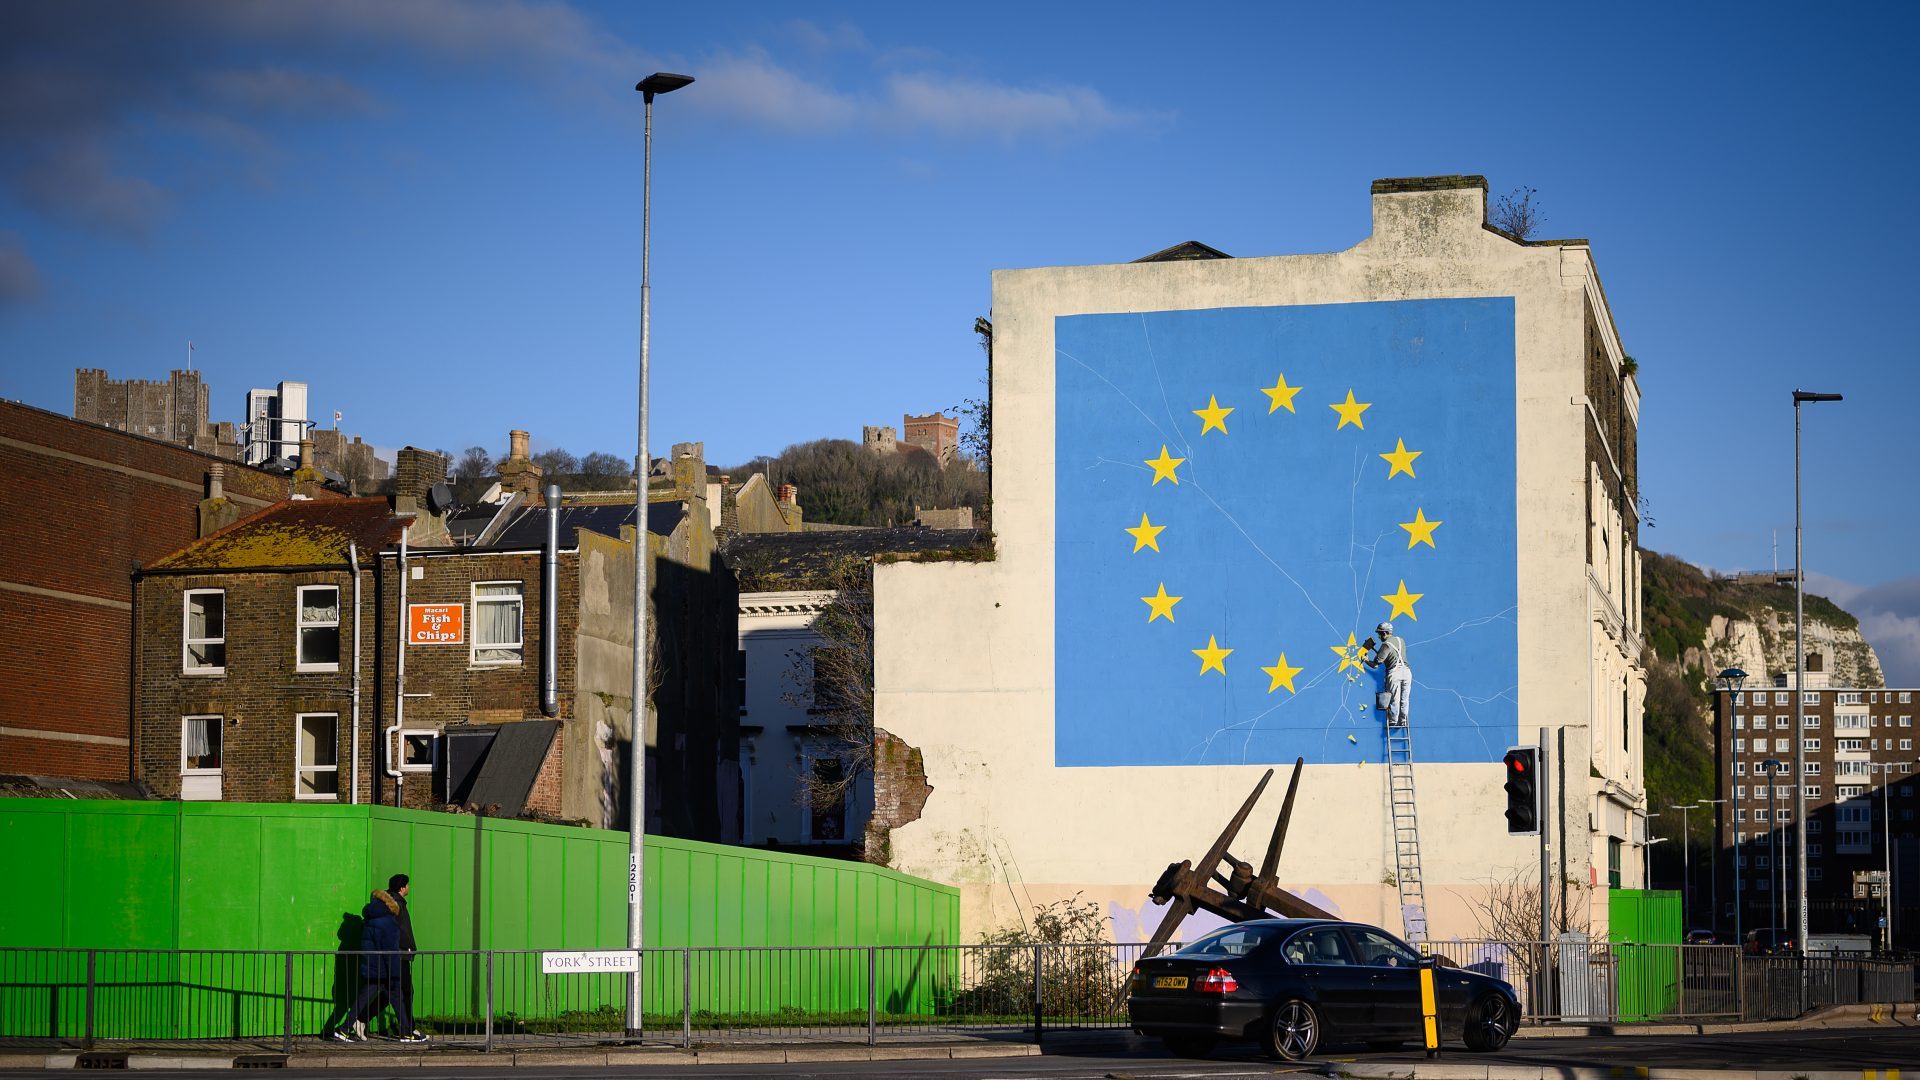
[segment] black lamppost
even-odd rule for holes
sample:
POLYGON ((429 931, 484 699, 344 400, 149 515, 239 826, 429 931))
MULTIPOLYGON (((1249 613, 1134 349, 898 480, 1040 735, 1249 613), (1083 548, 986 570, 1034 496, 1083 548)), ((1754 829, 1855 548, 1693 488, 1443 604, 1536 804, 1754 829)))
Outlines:
MULTIPOLYGON (((1745 851, 1738 820, 1738 802, 1736 798, 1734 812, 1730 814, 1723 812, 1719 820, 1734 818, 1733 829, 1735 839, 1733 864, 1735 892, 1734 930, 1734 944, 1743 943, 1742 920, 1742 883, 1745 851)), ((1729 725, 1732 730, 1739 730, 1737 711, 1738 696, 1742 691, 1748 674, 1738 667, 1728 667, 1716 677, 1727 694, 1729 725)), ((1731 749, 1738 745, 1730 732, 1723 743, 1731 749)))
MULTIPOLYGON (((641 321, 637 431, 634 561, 632 696, 629 767, 629 825, 628 948, 640 951, 644 941, 644 852, 648 662, 647 505, 650 462, 648 447, 650 352, 650 261, 651 127, 654 97, 682 88, 695 80, 691 76, 655 72, 634 87, 644 95, 641 321)), ((638 964, 630 977, 626 1026, 629 1038, 638 1038, 642 1030, 642 978, 638 964)))

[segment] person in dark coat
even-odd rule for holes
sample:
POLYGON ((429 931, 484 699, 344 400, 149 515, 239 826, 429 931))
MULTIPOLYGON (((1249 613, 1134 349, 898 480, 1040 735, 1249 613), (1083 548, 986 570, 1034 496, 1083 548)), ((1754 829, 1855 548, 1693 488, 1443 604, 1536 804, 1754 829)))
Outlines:
MULTIPOLYGON (((414 1016, 414 987, 412 973, 413 954, 418 950, 412 926, 407 896, 410 890, 410 880, 407 874, 395 874, 389 879, 387 894, 398 901, 399 909, 396 917, 399 930, 399 948, 403 954, 399 959, 401 967, 402 992, 406 1000, 407 1015, 414 1016)), ((417 1028, 408 1028, 411 1034, 423 1040, 427 1037, 417 1028)))
POLYGON ((410 1002, 405 991, 406 956, 401 947, 401 924, 402 902, 386 890, 375 890, 363 912, 363 925, 361 968, 363 984, 343 1027, 332 1036, 339 1041, 354 1041, 358 1028, 373 1016, 380 995, 385 994, 395 1011, 402 1042, 424 1042, 426 1037, 415 1030, 410 1012, 410 1002))

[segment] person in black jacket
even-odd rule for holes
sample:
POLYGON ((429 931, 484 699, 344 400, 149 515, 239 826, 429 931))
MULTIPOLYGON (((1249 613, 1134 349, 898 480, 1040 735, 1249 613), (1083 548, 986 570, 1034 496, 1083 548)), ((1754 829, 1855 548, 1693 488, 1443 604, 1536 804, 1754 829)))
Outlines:
POLYGON ((414 1029, 405 982, 408 957, 401 947, 403 901, 385 890, 375 890, 363 913, 361 972, 364 982, 342 1028, 331 1036, 338 1041, 357 1041, 358 1028, 375 1014, 375 1004, 383 993, 395 1010, 402 1042, 424 1042, 427 1038, 414 1029))
MULTIPOLYGON (((414 985, 412 975, 413 955, 417 950, 407 897, 410 890, 410 880, 407 874, 395 874, 390 878, 387 893, 398 901, 399 909, 396 916, 399 930, 399 948, 403 954, 399 959, 401 966, 402 994, 405 998, 407 1015, 414 1016, 414 985)), ((413 1041, 423 1041, 428 1037, 416 1027, 403 1026, 403 1030, 416 1037, 413 1041)))

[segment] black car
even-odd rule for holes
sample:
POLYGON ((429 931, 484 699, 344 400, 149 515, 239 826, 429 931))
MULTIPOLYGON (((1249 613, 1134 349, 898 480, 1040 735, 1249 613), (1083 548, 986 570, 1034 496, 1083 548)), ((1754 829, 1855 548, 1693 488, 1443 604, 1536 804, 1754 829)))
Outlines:
MULTIPOLYGON (((1284 919, 1247 922, 1225 927, 1165 956, 1143 959, 1135 966, 1128 993, 1128 1013, 1134 1031, 1161 1038, 1172 1052, 1184 1056, 1205 1056, 1221 1039, 1254 1039, 1271 1056, 1287 1060, 1306 1059, 1324 1045, 1353 1040, 1383 1046, 1424 1039, 1417 952, 1376 926, 1326 920, 1284 919)), ((1453 967, 1434 970, 1440 1037, 1461 1040, 1474 1051, 1494 1051, 1504 1046, 1517 1027, 1522 1012, 1513 988, 1497 978, 1453 967)))

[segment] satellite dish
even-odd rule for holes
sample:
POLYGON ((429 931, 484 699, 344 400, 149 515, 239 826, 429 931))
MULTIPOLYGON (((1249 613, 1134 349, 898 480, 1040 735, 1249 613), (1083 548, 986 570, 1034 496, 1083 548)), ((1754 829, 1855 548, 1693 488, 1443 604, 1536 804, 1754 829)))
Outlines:
POLYGON ((430 488, 427 493, 427 502, 429 509, 435 513, 444 513, 454 508, 454 500, 452 488, 447 483, 437 483, 430 488))

